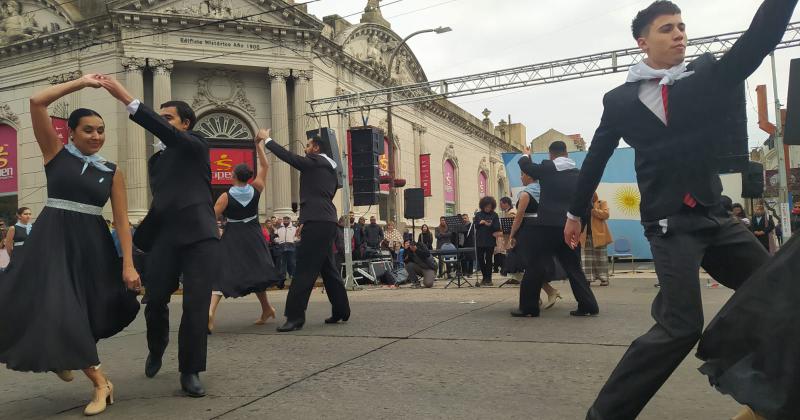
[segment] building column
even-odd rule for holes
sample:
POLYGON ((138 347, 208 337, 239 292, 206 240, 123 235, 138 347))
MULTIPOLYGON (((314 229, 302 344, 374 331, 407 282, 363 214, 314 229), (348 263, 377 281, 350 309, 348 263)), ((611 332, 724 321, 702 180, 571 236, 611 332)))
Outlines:
POLYGON ((173 60, 167 59, 149 59, 148 63, 153 72, 153 103, 154 107, 160 107, 161 104, 166 102, 172 100, 171 85, 171 74, 173 67, 173 60))
MULTIPOLYGON (((133 221, 146 216, 148 206, 147 199, 147 184, 146 141, 145 130, 137 124, 127 123, 126 128, 126 180, 128 200, 129 216, 133 221)), ((143 70, 147 61, 143 58, 125 57, 122 64, 125 69, 126 87, 134 98, 142 99, 144 94, 143 89, 143 70)))
MULTIPOLYGON (((294 153, 302 155, 303 151, 303 146, 306 142, 306 134, 308 117, 306 115, 308 111, 307 97, 309 82, 312 78, 312 71, 308 70, 293 70, 293 76, 295 81, 294 88, 294 128, 295 138, 291 145, 291 149, 294 153)), ((298 170, 291 169, 291 201, 299 204, 299 181, 300 175, 298 170)))
MULTIPOLYGON (((272 138, 285 148, 289 148, 290 141, 289 134, 288 104, 286 78, 291 75, 288 69, 270 69, 269 74, 271 85, 271 98, 272 138)), ((284 162, 276 160, 273 166, 273 186, 274 208, 273 215, 278 217, 293 216, 291 205, 291 178, 289 165, 284 162)))

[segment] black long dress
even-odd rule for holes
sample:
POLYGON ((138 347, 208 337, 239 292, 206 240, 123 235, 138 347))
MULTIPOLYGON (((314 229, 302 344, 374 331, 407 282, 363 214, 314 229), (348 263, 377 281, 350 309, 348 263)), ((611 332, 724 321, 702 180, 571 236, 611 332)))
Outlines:
POLYGON ((704 333, 698 348, 697 357, 705 361, 700 370, 721 393, 730 395, 739 402, 751 406, 753 410, 769 419, 797 419, 800 412, 800 335, 797 324, 800 314, 798 299, 800 295, 800 237, 796 236, 784 244, 780 251, 742 285, 712 321, 704 333))
POLYGON ((223 273, 213 287, 214 291, 221 291, 225 297, 239 298, 252 293, 265 291, 269 287, 279 282, 280 276, 275 266, 267 243, 265 239, 257 217, 260 194, 256 191, 250 202, 245 207, 229 194, 227 207, 223 214, 228 220, 220 242, 222 259, 224 263, 223 273), (252 219, 245 222, 240 222, 247 219, 252 219))
MULTIPOLYGON (((132 322, 140 309, 136 294, 127 290, 123 282, 121 263, 116 252, 111 234, 102 215, 45 206, 25 244, 25 253, 16 255, 0 279, 0 363, 13 370, 38 372, 83 369, 100 364, 96 347, 97 340, 113 336, 132 322)), ((98 207, 103 207, 110 197, 113 172, 102 172, 90 164, 82 175, 83 162, 63 149, 45 166, 49 198, 98 207)), ((116 166, 108 162, 107 167, 116 171, 116 166)))
MULTIPOLYGON (((517 240, 519 248, 512 251, 512 257, 506 257, 504 270, 508 273, 517 273, 524 272, 527 262, 525 259, 530 255, 529 251, 533 246, 532 241, 536 240, 533 231, 533 225, 532 220, 524 219, 517 235, 517 240)), ((562 280, 566 278, 566 272, 563 268, 558 260, 554 257, 551 264, 546 267, 547 277, 548 281, 562 280)), ((527 208, 523 210, 519 208, 519 200, 517 203, 517 211, 524 211, 524 213, 532 215, 538 212, 539 203, 528 191, 522 191, 529 196, 529 202, 527 208)))

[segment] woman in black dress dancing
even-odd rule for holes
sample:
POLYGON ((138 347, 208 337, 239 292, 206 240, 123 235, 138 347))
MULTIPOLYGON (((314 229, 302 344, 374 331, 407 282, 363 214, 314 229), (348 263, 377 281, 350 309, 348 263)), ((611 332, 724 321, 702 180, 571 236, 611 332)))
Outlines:
POLYGON ((17 223, 9 228, 5 240, 5 246, 10 257, 14 250, 21 251, 24 246, 25 241, 30 233, 32 228, 32 222, 31 224, 32 214, 30 208, 26 207, 21 207, 16 211, 17 223))
POLYGON ((61 97, 86 87, 100 88, 96 75, 90 74, 73 81, 49 87, 30 98, 30 110, 34 134, 43 155, 49 198, 25 244, 25 250, 0 278, 0 358, 0 362, 13 371, 56 372, 62 380, 72 381, 72 370, 81 369, 94 385, 94 397, 84 410, 85 415, 100 414, 113 400, 113 386, 100 369, 96 343, 99 339, 113 336, 131 323, 140 308, 136 296, 142 284, 132 262, 132 242, 128 223, 126 190, 122 173, 97 154, 105 142, 104 123, 99 114, 89 109, 74 110, 68 120, 70 143, 64 146, 52 125, 46 107, 61 97), (110 198, 123 253, 122 262, 118 257, 101 210, 110 198))
POLYGON ((265 187, 268 168, 268 163, 263 143, 269 135, 268 130, 260 130, 255 139, 259 167, 255 178, 250 185, 248 181, 253 177, 253 171, 245 164, 237 165, 234 169, 234 186, 220 196, 214 206, 217 217, 224 216, 227 220, 221 240, 221 251, 225 267, 221 277, 214 286, 209 312, 208 330, 213 332, 215 313, 222 296, 236 298, 255 293, 261 304, 262 314, 254 323, 261 326, 276 315, 275 310, 268 301, 266 289, 281 279, 275 266, 258 220, 258 201, 265 187))

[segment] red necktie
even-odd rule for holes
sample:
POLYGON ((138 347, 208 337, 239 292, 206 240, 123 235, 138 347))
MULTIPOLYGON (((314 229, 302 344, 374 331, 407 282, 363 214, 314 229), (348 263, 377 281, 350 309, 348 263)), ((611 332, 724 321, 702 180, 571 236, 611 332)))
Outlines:
MULTIPOLYGON (((669 107, 668 109, 669 101, 669 86, 665 84, 661 86, 662 98, 665 114, 665 118, 667 121, 668 126, 669 114, 669 107)), ((695 208, 698 203, 694 197, 692 197, 691 193, 687 192, 683 199, 683 203, 687 206, 691 208, 695 208)))

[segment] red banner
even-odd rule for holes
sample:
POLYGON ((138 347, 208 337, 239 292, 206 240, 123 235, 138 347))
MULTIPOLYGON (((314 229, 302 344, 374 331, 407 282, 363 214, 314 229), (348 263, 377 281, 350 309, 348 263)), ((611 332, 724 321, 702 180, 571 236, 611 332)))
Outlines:
POLYGON ((432 197, 431 177, 430 154, 424 154, 419 156, 419 160, 420 164, 419 168, 420 174, 420 188, 422 188, 424 192, 425 197, 432 197))
POLYGON ((51 117, 51 122, 54 129, 55 129, 58 136, 62 143, 62 144, 66 145, 69 141, 69 136, 68 121, 65 119, 57 117, 51 117))
POLYGON ((13 194, 18 191, 17 176, 17 134, 15 129, 7 125, 0 125, 0 194, 13 194))
POLYGON ((255 172, 255 163, 252 149, 214 148, 210 149, 210 157, 212 181, 212 185, 232 185, 234 177, 233 172, 234 167, 241 163, 247 163, 255 172))
MULTIPOLYGON (((390 147, 388 138, 384 136, 384 153, 378 157, 379 174, 381 177, 390 176, 389 167, 389 159, 390 147)), ((380 191, 387 194, 390 190, 389 184, 380 184, 380 191)))

